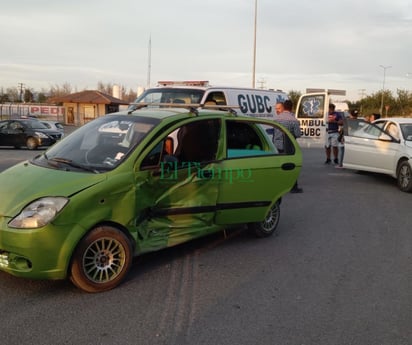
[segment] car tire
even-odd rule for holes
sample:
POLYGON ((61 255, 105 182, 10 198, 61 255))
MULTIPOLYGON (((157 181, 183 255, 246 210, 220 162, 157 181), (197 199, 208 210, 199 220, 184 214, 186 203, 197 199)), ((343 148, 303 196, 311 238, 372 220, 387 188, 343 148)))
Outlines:
POLYGON ((279 222, 280 216, 280 204, 279 200, 273 204, 265 218, 262 222, 252 223, 248 224, 249 231, 253 233, 257 237, 262 238, 270 236, 275 232, 279 222))
POLYGON ((408 161, 402 161, 399 165, 397 171, 397 183, 400 190, 404 192, 412 192, 412 169, 408 161))
POLYGON ((74 253, 70 269, 70 278, 74 285, 87 292, 102 292, 112 289, 120 284, 129 271, 132 261, 132 246, 130 241, 122 231, 110 226, 101 226, 92 230, 81 240, 74 253))
POLYGON ((26 145, 29 150, 33 150, 37 149, 38 145, 38 144, 35 138, 33 137, 28 137, 26 141, 26 145))

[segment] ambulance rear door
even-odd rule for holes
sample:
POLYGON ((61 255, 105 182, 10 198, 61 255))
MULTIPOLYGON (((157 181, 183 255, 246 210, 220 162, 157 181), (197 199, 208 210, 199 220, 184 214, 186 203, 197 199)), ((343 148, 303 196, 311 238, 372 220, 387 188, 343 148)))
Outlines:
POLYGON ((326 127, 326 117, 328 110, 329 101, 327 92, 321 92, 317 93, 310 93, 302 95, 299 100, 296 109, 296 118, 300 121, 301 133, 301 138, 298 139, 299 144, 303 147, 319 146, 323 146, 325 141, 326 127))
POLYGON ((322 89, 307 89, 307 93, 301 96, 298 102, 296 110, 296 118, 300 121, 301 131, 301 138, 298 139, 299 144, 303 147, 324 146, 325 142, 328 111, 329 105, 331 102, 330 95, 341 96, 346 96, 346 90, 322 89))

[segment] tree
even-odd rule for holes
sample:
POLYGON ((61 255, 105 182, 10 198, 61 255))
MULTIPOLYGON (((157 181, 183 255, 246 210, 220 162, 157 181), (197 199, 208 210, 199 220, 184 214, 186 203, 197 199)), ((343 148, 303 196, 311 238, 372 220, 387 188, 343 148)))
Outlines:
POLYGON ((72 88, 70 84, 66 82, 62 86, 56 85, 55 85, 50 88, 49 97, 59 97, 67 95, 72 93, 72 88))
POLYGON ((296 107, 299 99, 302 94, 300 91, 292 90, 291 89, 288 93, 288 96, 289 98, 292 102, 294 106, 295 107, 296 107))
MULTIPOLYGON (((128 92, 125 86, 116 84, 119 88, 120 92, 119 91, 120 95, 119 94, 120 99, 130 103, 134 101, 137 97, 137 92, 135 92, 131 89, 130 88, 128 92)), ((115 85, 111 83, 106 83, 106 84, 101 81, 99 81, 97 86, 97 90, 104 93, 111 95, 113 94, 113 89, 115 85)))
POLYGON ((397 98, 396 103, 397 101, 397 107, 399 110, 399 115, 403 116, 412 114, 412 93, 411 93, 406 90, 397 89, 397 98))
POLYGON ((23 97, 24 102, 26 103, 33 102, 34 99, 33 94, 30 89, 25 89, 23 97))
POLYGON ((20 102, 20 96, 19 91, 16 86, 12 88, 8 88, 7 87, 6 92, 8 95, 9 101, 12 102, 20 102))
POLYGON ((42 92, 41 91, 38 95, 38 102, 41 103, 46 103, 47 101, 47 96, 42 92))
POLYGON ((3 87, 2 89, 1 87, 0 102, 0 103, 4 103, 9 102, 9 97, 7 93, 4 93, 3 87))
POLYGON ((101 81, 99 81, 97 86, 97 90, 106 94, 111 95, 112 95, 113 91, 113 86, 115 86, 111 83, 106 83, 106 84, 101 81))
POLYGON ((132 90, 131 87, 128 92, 129 93, 125 93, 123 100, 124 100, 129 103, 131 103, 135 101, 137 97, 137 92, 132 90))
MULTIPOLYGON (((390 90, 385 90, 383 94, 384 104, 383 112, 382 116, 412 116, 412 93, 406 90, 402 90, 398 89, 395 97, 390 90), (388 106, 388 110, 386 112, 386 106, 388 106)), ((382 91, 378 91, 378 92, 368 95, 361 100, 354 103, 351 109, 358 109, 362 110, 362 115, 366 115, 374 113, 379 113, 381 105, 382 99, 382 91)))

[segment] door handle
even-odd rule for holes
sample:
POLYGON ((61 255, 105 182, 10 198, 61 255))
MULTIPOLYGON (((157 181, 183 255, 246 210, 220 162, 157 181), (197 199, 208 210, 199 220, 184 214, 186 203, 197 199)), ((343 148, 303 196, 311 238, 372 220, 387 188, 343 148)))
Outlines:
POLYGON ((203 168, 200 172, 201 177, 204 178, 209 179, 213 177, 214 176, 214 172, 212 170, 208 169, 204 169, 203 171, 203 168))
POLYGON ((281 165, 281 169, 284 170, 291 170, 295 169, 296 165, 293 163, 285 163, 281 165))

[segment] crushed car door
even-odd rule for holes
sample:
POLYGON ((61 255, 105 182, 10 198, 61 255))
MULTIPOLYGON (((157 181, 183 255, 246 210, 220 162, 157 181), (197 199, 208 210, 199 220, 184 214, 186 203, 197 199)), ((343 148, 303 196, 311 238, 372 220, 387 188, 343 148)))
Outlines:
POLYGON ((143 177, 146 173, 145 181, 138 178, 137 196, 138 212, 141 216, 139 222, 139 232, 142 239, 142 251, 146 251, 178 244, 213 231, 213 227, 218 191, 218 186, 212 178, 212 172, 218 164, 215 160, 217 155, 221 124, 220 119, 209 119, 193 121, 184 125, 169 133, 152 145, 153 147, 142 162, 140 168, 143 177))

